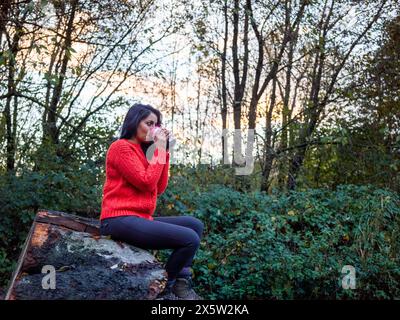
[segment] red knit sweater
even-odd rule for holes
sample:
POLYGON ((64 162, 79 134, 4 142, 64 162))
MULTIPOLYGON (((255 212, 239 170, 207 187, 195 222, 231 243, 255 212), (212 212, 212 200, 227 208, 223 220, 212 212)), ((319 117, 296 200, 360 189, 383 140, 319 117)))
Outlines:
POLYGON ((135 215, 149 220, 153 220, 152 216, 156 208, 157 196, 165 191, 168 183, 169 173, 169 163, 170 153, 161 149, 156 149, 152 159, 148 161, 139 144, 134 143, 126 139, 119 139, 111 144, 107 152, 106 159, 106 177, 103 192, 102 206, 100 218, 101 220, 106 218, 129 215, 135 215))

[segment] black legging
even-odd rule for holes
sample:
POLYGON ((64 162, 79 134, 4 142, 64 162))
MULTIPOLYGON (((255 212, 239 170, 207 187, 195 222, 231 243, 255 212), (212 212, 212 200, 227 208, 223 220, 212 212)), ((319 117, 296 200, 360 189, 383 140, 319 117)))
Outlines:
POLYGON ((197 218, 190 216, 174 216, 154 217, 153 221, 136 216, 122 216, 104 219, 101 222, 101 226, 100 231, 101 235, 109 235, 113 238, 144 249, 174 249, 165 266, 169 279, 175 279, 176 277, 191 276, 191 268, 193 258, 200 244, 204 227, 202 221, 197 218))

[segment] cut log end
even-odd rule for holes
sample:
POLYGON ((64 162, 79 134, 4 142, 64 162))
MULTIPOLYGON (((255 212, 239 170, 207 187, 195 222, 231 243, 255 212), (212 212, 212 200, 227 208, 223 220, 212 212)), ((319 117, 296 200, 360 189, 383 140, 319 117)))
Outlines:
POLYGON ((165 286, 167 274, 158 261, 148 251, 126 244, 122 246, 116 242, 105 237, 100 236, 98 220, 80 217, 61 212, 43 210, 38 212, 30 231, 21 254, 6 295, 6 299, 14 300, 25 299, 121 299, 150 300, 155 299, 165 286))

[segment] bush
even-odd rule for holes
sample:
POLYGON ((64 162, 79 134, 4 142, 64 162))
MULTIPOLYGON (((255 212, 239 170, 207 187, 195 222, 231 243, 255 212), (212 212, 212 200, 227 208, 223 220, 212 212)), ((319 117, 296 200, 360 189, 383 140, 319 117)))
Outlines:
POLYGON ((62 170, 41 172, 23 172, 18 176, 4 175, 0 177, 0 286, 6 286, 9 280, 28 233, 38 209, 46 209, 67 212, 92 217, 99 217, 101 206, 101 185, 96 178, 101 175, 97 166, 83 165, 77 167, 71 166, 62 170))
MULTIPOLYGON (((342 185, 333 190, 317 189, 270 195, 263 192, 242 193, 223 185, 206 182, 200 185, 192 175, 194 171, 181 168, 171 175, 168 188, 158 200, 156 215, 192 215, 203 221, 205 228, 201 246, 194 259, 193 270, 199 293, 210 299, 400 299, 400 294, 400 200, 398 194, 371 186, 342 185), (356 271, 356 290, 345 290, 341 288, 342 268, 346 265, 353 265, 356 271)), ((95 163, 84 165, 72 165, 62 169, 56 168, 42 172, 22 172, 18 177, 2 176, 0 180, 0 203, 2 210, 0 217, 0 286, 6 286, 34 217, 39 207, 99 218, 104 174, 95 163)), ((172 250, 160 250, 157 257, 164 263, 172 250)), ((221 181, 225 179, 221 173, 221 181)))
POLYGON ((210 299, 387 299, 400 298, 399 236, 400 232, 400 200, 397 194, 370 186, 341 185, 335 191, 315 189, 273 196, 258 192, 243 194, 223 186, 212 185, 206 193, 185 187, 181 180, 179 184, 171 183, 159 209, 166 214, 194 215, 205 223, 204 239, 194 261, 193 269, 202 293, 210 299), (356 271, 356 290, 346 290, 341 288, 342 268, 346 265, 353 265, 356 271))

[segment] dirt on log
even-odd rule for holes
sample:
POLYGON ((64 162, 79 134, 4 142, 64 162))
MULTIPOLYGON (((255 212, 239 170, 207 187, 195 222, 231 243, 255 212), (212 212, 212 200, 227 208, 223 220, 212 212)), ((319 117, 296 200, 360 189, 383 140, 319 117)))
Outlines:
POLYGON ((85 218, 61 212, 46 210, 39 210, 32 225, 11 280, 5 299, 10 300, 44 300, 63 299, 84 300, 88 299, 95 300, 99 299, 106 300, 154 300, 164 287, 167 279, 167 274, 160 263, 148 251, 123 243, 112 240, 108 237, 100 236, 98 220, 85 218))

